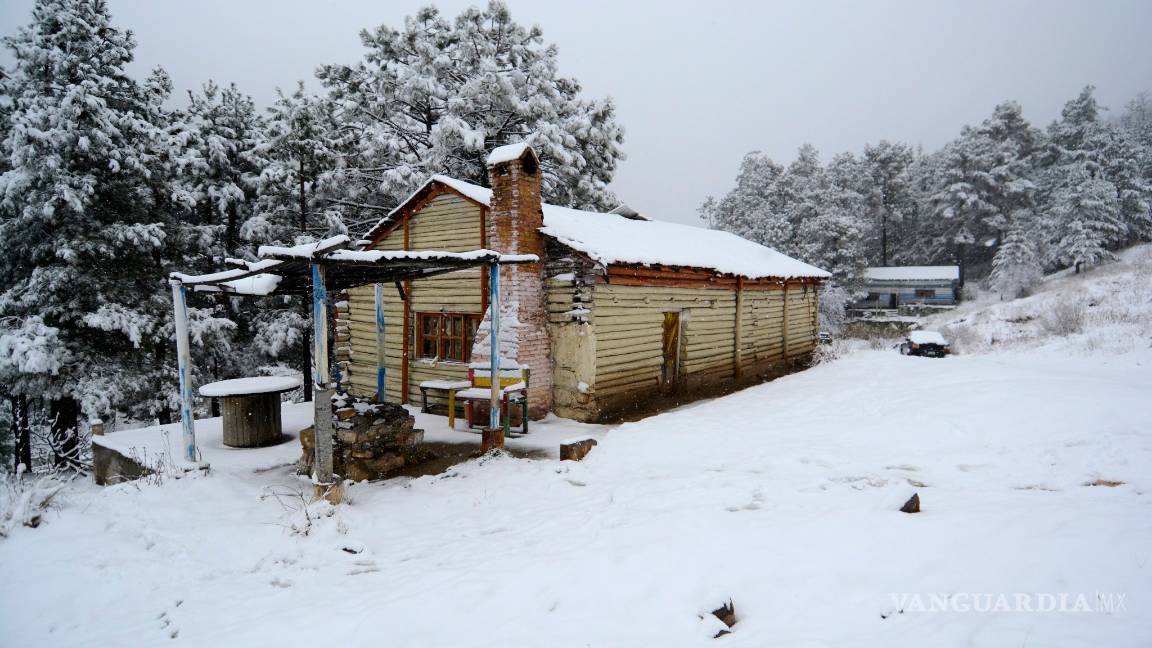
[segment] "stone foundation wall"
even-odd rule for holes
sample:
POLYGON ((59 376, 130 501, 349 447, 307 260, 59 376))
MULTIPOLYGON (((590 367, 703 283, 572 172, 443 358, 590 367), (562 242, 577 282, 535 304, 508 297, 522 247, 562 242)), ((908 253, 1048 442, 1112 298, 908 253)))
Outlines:
MULTIPOLYGON (((381 479, 405 466, 425 461, 428 453, 421 447, 424 431, 414 428, 415 419, 402 406, 391 404, 347 403, 347 396, 334 400, 336 419, 333 446, 333 460, 334 472, 341 477, 355 481, 381 479)), ((310 427, 301 432, 300 437, 303 452, 300 464, 301 474, 311 474, 314 460, 315 444, 315 430, 310 427)))

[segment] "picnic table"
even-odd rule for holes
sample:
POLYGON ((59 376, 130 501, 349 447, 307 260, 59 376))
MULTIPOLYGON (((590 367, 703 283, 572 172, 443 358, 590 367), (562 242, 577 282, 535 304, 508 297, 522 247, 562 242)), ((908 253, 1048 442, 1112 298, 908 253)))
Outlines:
POLYGON ((428 390, 443 391, 447 392, 448 402, 448 415, 450 428, 455 428, 455 398, 458 391, 470 388, 472 384, 470 380, 453 381, 449 380, 428 380, 420 383, 419 388, 421 392, 422 402, 422 407, 421 411, 425 413, 429 413, 428 394, 428 390))
POLYGON ((281 405, 280 393, 300 387, 301 379, 295 377, 261 376, 218 381, 201 386, 199 392, 203 397, 222 398, 223 432, 223 444, 230 447, 243 448, 261 447, 278 442, 282 434, 281 405))

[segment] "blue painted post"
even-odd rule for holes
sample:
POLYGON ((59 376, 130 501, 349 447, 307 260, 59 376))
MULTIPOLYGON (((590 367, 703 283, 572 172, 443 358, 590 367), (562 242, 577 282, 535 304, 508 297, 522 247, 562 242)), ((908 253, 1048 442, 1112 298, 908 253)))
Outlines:
POLYGON ((183 454, 186 461, 194 463, 198 461, 198 454, 195 437, 195 425, 192 408, 191 361, 188 327, 188 314, 186 302, 186 289, 180 281, 171 281, 174 309, 174 330, 176 341, 179 384, 180 392, 183 454))
POLYGON ((383 284, 376 283, 374 288, 376 326, 376 340, 377 384, 377 399, 380 404, 385 402, 386 377, 385 330, 383 284))
POLYGON ((314 381, 315 483, 319 485, 328 485, 333 482, 332 437, 332 423, 331 400, 333 394, 330 385, 330 364, 328 342, 328 293, 325 281, 325 271, 321 265, 312 263, 313 326, 314 356, 313 369, 314 381))
POLYGON ((491 317, 490 334, 490 363, 491 381, 490 404, 490 429, 494 430, 501 427, 500 416, 500 407, 501 393, 499 372, 500 368, 500 347, 499 343, 500 321, 500 267, 498 261, 492 261, 489 266, 489 300, 491 317))

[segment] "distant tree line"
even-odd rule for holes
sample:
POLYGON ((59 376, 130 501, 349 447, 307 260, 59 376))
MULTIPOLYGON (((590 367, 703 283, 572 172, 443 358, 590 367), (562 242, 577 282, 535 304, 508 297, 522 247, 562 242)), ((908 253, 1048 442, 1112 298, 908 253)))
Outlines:
MULTIPOLYGON (((29 22, 3 41, 16 61, 0 73, 0 396, 0 448, 5 465, 83 467, 83 419, 99 417, 108 423, 172 421, 178 408, 168 273, 218 270, 228 258, 253 260, 260 244, 295 244, 339 233, 361 234, 434 172, 486 184, 485 152, 531 133, 543 163, 545 199, 576 208, 611 208, 616 203, 607 189, 621 155, 622 134, 611 99, 584 99, 578 81, 558 75, 557 50, 544 42, 540 28, 519 26, 501 1, 447 19, 431 6, 420 10, 399 28, 384 26, 361 33, 366 55, 358 63, 322 65, 316 74, 324 92, 309 95, 301 84, 262 112, 240 88, 210 81, 178 102, 163 68, 137 80, 125 72, 137 45, 132 34, 113 25, 105 0, 37 0, 29 22)), ((309 376, 308 310, 280 297, 257 301, 197 296, 190 305, 196 382, 295 368, 309 376)))
POLYGON ((731 231, 833 272, 835 286, 852 289, 865 266, 956 264, 968 280, 986 278, 991 287, 1010 299, 1027 292, 1049 271, 1064 267, 1080 269, 1110 260, 1117 249, 1152 237, 1152 98, 1141 93, 1114 119, 1104 119, 1090 85, 1065 105, 1060 118, 1041 131, 1027 122, 1018 103, 1007 101, 995 107, 991 116, 980 124, 963 128, 959 137, 935 152, 923 153, 906 144, 883 141, 865 146, 861 155, 841 152, 824 165, 812 145, 802 145, 796 160, 785 168, 758 151, 745 156, 733 189, 719 199, 707 198, 699 212, 712 227, 731 231))

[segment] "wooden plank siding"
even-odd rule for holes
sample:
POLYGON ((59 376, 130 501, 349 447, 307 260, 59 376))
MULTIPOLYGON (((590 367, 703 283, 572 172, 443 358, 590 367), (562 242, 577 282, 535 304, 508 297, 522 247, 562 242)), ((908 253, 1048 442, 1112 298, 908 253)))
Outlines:
MULTIPOLYGON (((467 378, 467 364, 419 358, 412 340, 415 314, 422 312, 482 313, 484 306, 484 284, 482 270, 472 269, 410 282, 406 290, 410 301, 406 321, 404 305, 394 285, 384 287, 385 311, 386 395, 393 403, 405 396, 408 402, 420 403, 419 383, 428 380, 462 380, 467 378), (410 360, 405 368, 403 361, 405 334, 409 337, 410 360), (405 372, 407 376, 407 389, 401 388, 405 372)), ((426 201, 403 226, 394 227, 372 245, 372 250, 429 249, 455 252, 467 251, 483 248, 482 208, 474 203, 452 193, 440 193, 426 201)), ((368 397, 375 393, 376 377, 376 339, 373 290, 371 285, 349 290, 351 356, 348 369, 350 388, 355 395, 368 397)), ((447 404, 438 395, 430 394, 430 404, 447 404)))

